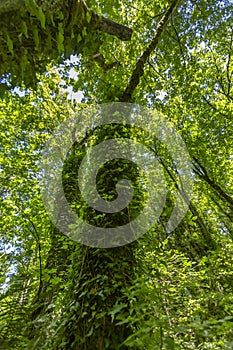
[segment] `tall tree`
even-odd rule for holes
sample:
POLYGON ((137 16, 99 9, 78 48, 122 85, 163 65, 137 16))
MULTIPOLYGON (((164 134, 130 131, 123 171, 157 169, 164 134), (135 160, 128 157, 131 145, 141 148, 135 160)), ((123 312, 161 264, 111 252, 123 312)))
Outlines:
POLYGON ((82 1, 64 1, 4 0, 0 5, 1 24, 0 37, 2 82, 8 89, 0 102, 1 130, 1 244, 2 280, 0 337, 3 349, 183 349, 231 349, 233 344, 232 329, 232 216, 233 185, 232 168, 232 1, 154 1, 146 4, 142 1, 89 1, 87 5, 82 1), (114 102, 133 102, 155 108, 167 116, 182 136, 192 158, 194 183, 193 195, 187 214, 175 231, 169 234, 164 229, 174 206, 179 176, 169 150, 158 142, 155 135, 146 135, 136 128, 125 126, 97 127, 70 151, 65 162, 63 184, 67 199, 72 207, 88 221, 103 226, 115 226, 141 211, 147 194, 141 183, 137 167, 127 162, 115 160, 100 170, 97 181, 98 191, 110 200, 116 197, 116 183, 126 172, 136 189, 134 201, 121 216, 107 216, 89 210, 77 189, 77 170, 86 152, 85 144, 92 146, 107 139, 121 136, 149 144, 163 168, 167 180, 168 192, 164 209, 158 223, 145 236, 130 244, 113 249, 98 249, 80 245, 66 237, 51 223, 42 204, 38 182, 39 162, 46 142, 56 127, 74 113, 80 113, 93 103, 114 102), (82 104, 67 100, 66 88, 70 85, 83 93, 82 104), (80 55, 75 64, 66 60, 72 54, 80 55), (21 97, 11 89, 21 85, 21 97), (76 79, 70 75, 71 67, 78 75, 76 79))

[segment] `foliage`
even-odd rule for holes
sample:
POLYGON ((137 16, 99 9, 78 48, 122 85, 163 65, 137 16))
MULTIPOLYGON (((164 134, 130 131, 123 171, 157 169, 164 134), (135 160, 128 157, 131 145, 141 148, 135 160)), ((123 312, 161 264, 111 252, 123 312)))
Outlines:
POLYGON ((12 87, 23 84, 27 87, 31 87, 35 88, 38 81, 36 74, 44 72, 49 62, 59 63, 72 54, 82 53, 87 57, 91 57, 98 52, 102 40, 101 36, 101 32, 106 32, 116 36, 123 40, 129 40, 131 35, 130 29, 108 20, 98 15, 86 6, 84 0, 71 1, 65 2, 61 0, 51 2, 35 0, 24 0, 20 3, 16 0, 4 0, 0 7, 1 22, 0 37, 0 70, 2 89, 8 86, 12 87), (9 16, 12 18, 9 23, 9 16))
POLYGON ((10 27, 0 39, 1 52, 12 62, 16 84, 21 78, 19 60, 26 45, 27 35, 33 37, 33 28, 46 37, 44 42, 40 41, 36 52, 27 50, 30 60, 54 50, 55 56, 46 56, 46 61, 41 70, 35 65, 38 72, 37 91, 33 90, 32 79, 28 81, 29 89, 15 89, 4 93, 0 102, 0 132, 2 142, 0 148, 0 200, 1 230, 0 253, 1 262, 0 325, 0 349, 115 349, 155 350, 160 349, 231 349, 233 342, 232 323, 233 319, 232 232, 233 213, 232 120, 232 6, 230 1, 179 1, 163 27, 157 44, 143 63, 140 79, 132 92, 132 99, 141 105, 145 105, 163 112, 176 128, 184 140, 193 162, 194 189, 188 212, 178 227, 168 235, 164 228, 174 204, 177 174, 168 150, 153 137, 136 128, 112 125, 96 129, 68 153, 63 171, 64 191, 71 206, 86 220, 104 226, 115 226, 140 212, 148 195, 143 185, 146 177, 132 163, 115 160, 100 169, 97 180, 98 191, 109 201, 116 197, 115 184, 123 175, 132 180, 135 190, 133 201, 121 215, 105 215, 89 209, 82 199, 77 187, 77 169, 86 152, 86 146, 93 146, 104 140, 120 136, 135 139, 158 150, 157 157, 162 159, 168 187, 168 194, 163 212, 158 222, 149 232, 134 243, 114 249, 97 249, 79 245, 60 233, 52 224, 42 204, 39 187, 40 163, 45 143, 60 123, 92 104, 110 101, 121 101, 141 57, 158 33, 158 24, 174 2, 166 1, 149 1, 146 8, 143 1, 89 1, 88 5, 95 13, 134 29, 131 41, 124 42, 113 36, 102 35, 100 52, 108 63, 115 61, 119 63, 106 70, 88 58, 89 41, 83 43, 84 52, 76 65, 63 59, 66 43, 77 54, 77 48, 63 27, 55 26, 53 35, 49 32, 45 35, 45 28, 52 25, 52 18, 43 15, 45 9, 38 7, 30 22, 30 31, 25 23, 13 39, 10 27), (83 93, 83 102, 72 101, 68 98, 67 86, 83 93), (14 43, 19 34, 22 39, 21 55, 16 56, 14 43), (63 63, 58 66, 46 66, 47 62, 56 56, 63 63), (47 41, 51 35, 56 39, 51 50, 47 41), (78 74, 77 78, 71 78, 70 67, 78 74), (48 73, 39 74, 45 67, 48 73))

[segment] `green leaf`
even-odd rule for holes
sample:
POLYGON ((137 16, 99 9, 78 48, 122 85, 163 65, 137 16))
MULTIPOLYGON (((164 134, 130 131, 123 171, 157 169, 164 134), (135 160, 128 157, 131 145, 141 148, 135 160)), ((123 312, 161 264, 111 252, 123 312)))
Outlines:
POLYGON ((79 33, 77 36, 77 43, 79 43, 82 39, 82 37, 79 33))
POLYGON ((43 12, 42 8, 40 7, 39 6, 38 14, 37 16, 41 23, 41 27, 44 29, 46 29, 45 22, 46 24, 46 18, 44 13, 43 12))
POLYGON ((7 33, 7 45, 8 49, 12 55, 13 57, 14 53, 14 48, 13 50, 14 47, 13 42, 7 33))
POLYGON ((52 12, 51 14, 50 12, 49 17, 51 22, 53 26, 54 27, 55 27, 55 23, 54 20, 52 12))
POLYGON ((40 43, 39 35, 38 30, 36 27, 33 27, 33 35, 36 48, 37 49, 39 49, 40 43))
POLYGON ((91 21, 92 16, 88 11, 86 14, 87 23, 90 23, 91 21))
POLYGON ((59 54, 61 54, 64 50, 64 34, 63 23, 58 23, 60 24, 58 26, 59 30, 57 38, 57 46, 59 54))
POLYGON ((24 35, 27 39, 29 38, 27 25, 25 21, 23 21, 22 24, 22 31, 24 35))
POLYGON ((127 304, 123 304, 123 303, 118 304, 118 302, 116 302, 113 308, 108 314, 111 315, 112 323, 114 319, 116 314, 120 312, 123 308, 127 307, 127 304))
POLYGON ((93 333, 93 326, 87 334, 87 337, 90 337, 93 333))
POLYGON ((82 31, 82 35, 83 37, 87 35, 87 28, 85 27, 83 27, 82 31))
POLYGON ((31 10, 32 14, 36 15, 37 11, 38 13, 38 8, 36 2, 33 0, 25 0, 26 4, 29 8, 31 10))
POLYGON ((46 18, 41 7, 37 6, 36 2, 33 0, 26 0, 26 3, 30 10, 32 14, 40 20, 41 26, 44 29, 46 29, 45 25, 46 21, 46 18))

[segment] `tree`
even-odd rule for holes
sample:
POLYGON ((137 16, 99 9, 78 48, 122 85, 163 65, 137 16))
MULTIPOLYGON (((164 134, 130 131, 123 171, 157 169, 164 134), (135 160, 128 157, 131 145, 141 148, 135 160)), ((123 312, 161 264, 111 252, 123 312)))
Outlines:
POLYGON ((27 86, 33 86, 37 80, 36 73, 45 71, 47 64, 52 60, 55 62, 60 62, 72 54, 77 54, 83 51, 94 59, 99 59, 98 52, 101 42, 101 33, 106 33, 117 36, 121 40, 130 40, 132 33, 131 29, 117 23, 97 14, 86 6, 85 2, 81 0, 68 2, 60 1, 48 2, 48 1, 20 0, 4 0, 0 5, 1 25, 1 50, 2 54, 0 58, 1 68, 0 74, 4 76, 10 73, 10 80, 13 85, 18 84, 23 81, 27 86), (9 16, 13 19, 9 23, 9 16))
POLYGON ((232 220, 233 181, 232 174, 232 58, 232 46, 231 3, 227 1, 168 1, 148 3, 146 10, 143 1, 127 2, 89 1, 87 6, 82 1, 72 2, 73 8, 82 7, 80 11, 72 13, 71 18, 65 2, 58 1, 59 6, 50 11, 48 2, 20 1, 2 1, 3 26, 1 38, 2 81, 11 88, 20 84, 24 90, 21 97, 11 90, 5 93, 0 104, 2 145, 1 149, 1 260, 3 268, 2 279, 0 336, 4 349, 183 349, 230 349, 232 345, 232 220), (167 116, 184 139, 193 163, 194 188, 189 210, 180 225, 169 235, 164 228, 174 206, 179 177, 168 149, 160 144, 156 138, 132 127, 111 125, 111 127, 95 128, 71 149, 65 162, 63 183, 68 202, 87 220, 96 222, 100 225, 115 225, 140 211, 148 194, 140 185, 142 177, 132 163, 116 160, 99 170, 97 185, 99 192, 109 199, 116 198, 116 181, 126 173, 135 184, 136 196, 122 216, 106 216, 90 211, 77 190, 77 170, 86 152, 85 145, 92 146, 117 135, 147 143, 155 153, 166 174, 168 193, 164 209, 157 225, 137 241, 121 247, 109 249, 98 249, 79 245, 65 236, 51 223, 41 201, 38 180, 39 163, 45 144, 57 125, 67 119, 73 113, 80 113, 92 104, 112 101, 133 102, 155 108, 167 116), (85 94, 82 103, 72 103, 63 89, 69 85, 85 94), (27 63, 18 63, 27 48, 27 60, 34 65, 31 71, 24 72, 27 63), (76 67, 65 59, 72 53, 79 54, 79 61, 76 67), (6 14, 12 13, 17 31, 8 22, 6 14), (71 67, 78 70, 78 79, 71 78, 69 72, 71 67), (22 40, 22 46, 17 42, 19 36, 22 40))

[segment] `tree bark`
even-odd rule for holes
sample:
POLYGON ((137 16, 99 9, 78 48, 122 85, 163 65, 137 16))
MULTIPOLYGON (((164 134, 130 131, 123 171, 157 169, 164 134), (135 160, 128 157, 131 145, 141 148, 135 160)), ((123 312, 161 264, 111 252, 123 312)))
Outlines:
POLYGON ((71 55, 84 54, 90 58, 95 54, 97 54, 102 43, 101 32, 115 36, 121 40, 130 40, 132 34, 132 30, 126 26, 120 24, 97 14, 86 6, 85 0, 54 0, 51 2, 47 0, 0 0, 0 84, 7 76, 8 82, 15 86, 20 86, 23 82, 26 87, 35 88, 37 81, 36 73, 40 74, 46 71, 48 63, 53 62, 56 64, 62 60, 62 56, 68 59, 71 55))
MULTIPOLYGON (((122 41, 126 40, 130 40, 132 35, 132 30, 126 26, 120 24, 116 22, 106 18, 98 15, 88 8, 83 0, 78 0, 74 1, 70 0, 69 3, 70 18, 75 17, 71 14, 73 13, 77 15, 77 11, 73 11, 74 7, 82 11, 78 15, 74 20, 74 24, 76 21, 80 21, 80 18, 89 13, 91 17, 89 25, 90 27, 94 26, 94 28, 106 33, 117 37, 122 41)), ((0 16, 9 14, 10 12, 14 12, 15 14, 20 15, 28 16, 27 12, 31 13, 30 7, 26 0, 1 0, 0 5, 0 16)), ((51 3, 47 3, 47 1, 38 1, 34 1, 35 6, 41 7, 44 12, 52 11, 53 16, 57 14, 65 9, 65 6, 62 0, 57 0, 55 4, 51 3)))
POLYGON ((179 0, 174 0, 169 7, 161 19, 158 23, 156 28, 155 35, 151 42, 139 59, 136 64, 136 66, 133 72, 128 85, 125 90, 121 98, 122 103, 123 102, 132 102, 132 96, 134 92, 140 81, 141 76, 142 77, 144 73, 144 69, 145 65, 151 54, 155 49, 158 43, 160 37, 173 11, 177 6, 179 2, 179 0))

